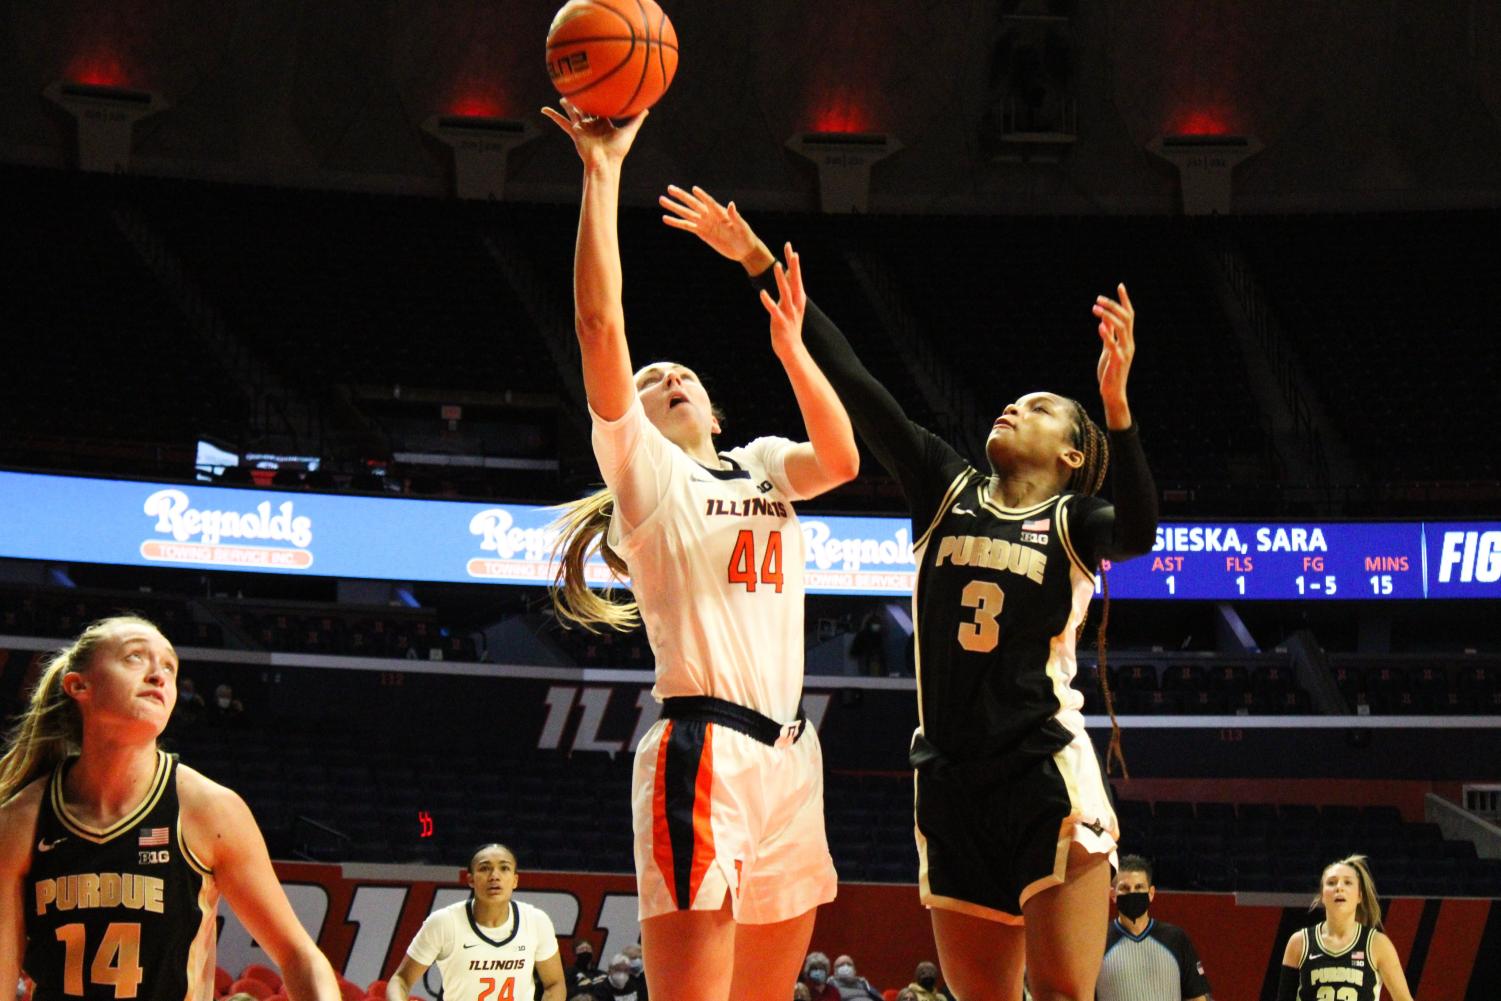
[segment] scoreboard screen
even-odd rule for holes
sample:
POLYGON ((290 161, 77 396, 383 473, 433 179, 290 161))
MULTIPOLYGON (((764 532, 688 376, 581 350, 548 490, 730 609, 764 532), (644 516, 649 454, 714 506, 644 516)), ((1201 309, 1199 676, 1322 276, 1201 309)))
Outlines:
POLYGON ((1267 600, 1346 600, 1501 597, 1501 525, 1494 523, 1173 523, 1159 525, 1155 549, 1145 556, 1105 567, 1113 597, 1154 599, 1267 600))

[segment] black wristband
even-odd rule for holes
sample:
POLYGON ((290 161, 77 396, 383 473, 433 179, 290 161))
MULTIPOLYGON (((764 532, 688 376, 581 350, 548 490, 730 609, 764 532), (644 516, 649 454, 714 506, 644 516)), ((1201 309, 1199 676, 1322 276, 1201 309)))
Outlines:
POLYGON ((1277 1001, 1297 1001, 1300 969, 1283 965, 1280 969, 1277 992, 1277 1001))

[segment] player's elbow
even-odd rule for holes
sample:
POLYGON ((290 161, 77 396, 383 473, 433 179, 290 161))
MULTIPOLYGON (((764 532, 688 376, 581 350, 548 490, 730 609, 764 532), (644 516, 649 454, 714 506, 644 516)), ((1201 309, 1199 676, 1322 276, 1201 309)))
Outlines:
POLYGON ((860 458, 858 450, 852 447, 848 449, 838 449, 834 455, 827 458, 820 456, 820 466, 829 478, 831 488, 853 481, 858 476, 860 468, 860 458))
POLYGON ((586 346, 592 343, 599 343, 621 334, 623 330, 623 320, 619 311, 612 309, 593 310, 575 309, 575 330, 580 343, 586 346))

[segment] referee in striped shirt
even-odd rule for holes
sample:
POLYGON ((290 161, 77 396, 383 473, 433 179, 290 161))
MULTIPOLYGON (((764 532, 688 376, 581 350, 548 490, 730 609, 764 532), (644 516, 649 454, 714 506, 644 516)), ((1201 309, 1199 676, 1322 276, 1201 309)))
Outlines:
POLYGON ((1210 990, 1202 965, 1185 930, 1150 917, 1149 909, 1155 890, 1151 863, 1140 855, 1123 856, 1112 892, 1118 914, 1108 930, 1106 949, 1096 988, 1096 1001, 1208 1001, 1210 990))

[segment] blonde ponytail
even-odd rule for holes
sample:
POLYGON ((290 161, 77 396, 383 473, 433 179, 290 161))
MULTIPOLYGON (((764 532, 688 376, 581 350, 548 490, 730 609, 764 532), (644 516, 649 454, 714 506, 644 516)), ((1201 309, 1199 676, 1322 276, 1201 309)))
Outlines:
POLYGON ((143 618, 127 615, 108 618, 93 623, 68 646, 50 656, 23 712, 7 737, 5 753, 0 758, 0 806, 9 801, 29 783, 49 771, 58 763, 80 752, 82 745, 82 719, 76 702, 63 690, 62 681, 67 672, 85 670, 98 646, 119 627, 142 626, 155 630, 157 626, 143 618))
POLYGON ((560 533, 552 554, 557 566, 550 592, 555 612, 565 625, 575 624, 592 633, 599 633, 601 626, 623 632, 635 628, 640 622, 638 607, 634 601, 622 602, 613 601, 590 588, 585 575, 585 563, 595 551, 599 552, 614 578, 622 582, 630 576, 625 562, 609 545, 606 539, 614 508, 614 496, 607 488, 559 507, 561 514, 553 523, 560 533))

